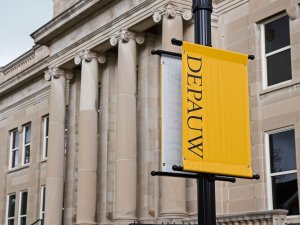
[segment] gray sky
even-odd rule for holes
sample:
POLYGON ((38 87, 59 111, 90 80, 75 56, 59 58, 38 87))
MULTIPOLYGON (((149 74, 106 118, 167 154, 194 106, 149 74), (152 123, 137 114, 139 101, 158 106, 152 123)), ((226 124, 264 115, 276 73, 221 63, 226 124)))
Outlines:
POLYGON ((33 40, 29 35, 42 26, 52 18, 53 6, 53 0, 0 0, 0 66, 4 66, 22 54, 31 49, 34 44, 33 40))

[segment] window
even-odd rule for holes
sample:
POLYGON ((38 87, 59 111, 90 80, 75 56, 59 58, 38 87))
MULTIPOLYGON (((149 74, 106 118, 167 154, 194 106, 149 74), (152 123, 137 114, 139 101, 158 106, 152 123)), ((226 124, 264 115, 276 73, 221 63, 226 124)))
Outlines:
POLYGON ((269 208, 278 209, 286 209, 289 211, 288 215, 299 215, 298 193, 297 180, 297 176, 295 142, 295 132, 293 128, 287 128, 285 129, 278 130, 266 134, 266 140, 268 164, 267 169, 268 176, 268 180, 269 208))
POLYGON ((25 165, 29 163, 30 161, 30 153, 31 137, 31 124, 28 124, 23 126, 24 135, 23 136, 23 148, 22 163, 25 165))
POLYGON ((27 201, 28 193, 27 191, 23 191, 21 192, 20 193, 19 210, 19 220, 18 224, 21 225, 26 225, 27 208, 27 201))
POLYGON ((42 157, 43 159, 47 158, 48 152, 48 138, 49 122, 49 116, 44 116, 43 119, 43 148, 42 157))
POLYGON ((262 41, 263 63, 264 67, 263 69, 264 77, 263 82, 265 87, 271 86, 285 81, 291 80, 292 76, 291 67, 291 54, 290 39, 289 20, 289 16, 280 16, 262 25, 262 41))
POLYGON ((10 194, 12 195, 8 195, 7 202, 7 225, 14 225, 15 218, 14 217, 15 213, 15 209, 16 195, 14 194, 10 194))
POLYGON ((42 219, 41 224, 42 225, 44 225, 45 213, 45 200, 46 190, 45 186, 42 186, 41 189, 41 193, 40 208, 40 219, 42 219))
POLYGON ((10 160, 9 165, 10 169, 17 167, 19 163, 19 133, 17 129, 15 129, 10 132, 10 160))

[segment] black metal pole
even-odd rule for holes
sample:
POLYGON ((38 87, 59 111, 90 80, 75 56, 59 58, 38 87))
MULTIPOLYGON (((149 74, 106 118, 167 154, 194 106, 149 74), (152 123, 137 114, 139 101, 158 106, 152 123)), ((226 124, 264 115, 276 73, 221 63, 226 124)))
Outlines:
MULTIPOLYGON (((214 179, 210 179, 209 175, 198 176, 197 182, 198 208, 198 225, 216 225, 215 197, 215 183, 214 179)), ((211 46, 211 22, 212 4, 212 0, 193 0, 192 10, 194 15, 194 27, 195 43, 204 45, 211 46)))
POLYGON ((211 46, 211 21, 212 5, 212 1, 210 0, 193 0, 193 4, 192 9, 194 15, 194 19, 195 27, 194 25, 195 37, 195 43, 204 45, 209 46, 211 46))

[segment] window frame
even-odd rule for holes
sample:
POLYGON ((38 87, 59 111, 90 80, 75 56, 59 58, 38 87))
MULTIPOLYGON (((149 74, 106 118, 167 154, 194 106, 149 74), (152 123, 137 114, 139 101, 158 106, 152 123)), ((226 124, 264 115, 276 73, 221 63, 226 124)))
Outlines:
MULTIPOLYGON (((268 53, 266 53, 265 36, 265 25, 269 23, 273 22, 278 19, 288 16, 286 13, 282 13, 269 19, 265 21, 260 24, 261 38, 261 48, 262 68, 262 79, 263 89, 265 89, 282 85, 291 81, 292 79, 292 73, 291 75, 291 79, 275 84, 271 85, 268 85, 268 81, 267 64, 267 57, 283 52, 290 49, 291 51, 291 41, 289 45, 276 50, 268 53)), ((289 32, 289 36, 291 36, 290 34, 289 32)))
POLYGON ((42 124, 43 128, 42 137, 42 160, 46 160, 48 156, 49 145, 49 115, 46 115, 42 117, 42 124), (48 127, 48 131, 47 133, 47 129, 48 127), (48 132, 48 135, 45 134, 47 134, 48 132))
MULTIPOLYGON (((270 147, 269 136, 273 134, 274 134, 291 130, 294 130, 295 133, 296 131, 294 126, 287 126, 287 127, 276 129, 270 131, 266 131, 264 136, 265 142, 265 159, 266 169, 266 180, 267 186, 266 184, 267 194, 267 206, 268 210, 272 210, 273 208, 273 198, 272 181, 272 177, 281 175, 294 174, 296 173, 297 175, 297 169, 295 170, 290 170, 288 171, 271 173, 270 153, 270 147)), ((296 148, 295 150, 295 155, 296 153, 296 148)))
POLYGON ((10 170, 13 169, 17 168, 19 165, 20 146, 19 142, 20 136, 18 129, 19 128, 15 128, 9 131, 10 139, 9 156, 9 168, 10 170), (18 143, 16 143, 16 148, 13 148, 14 135, 12 134, 16 133, 18 136, 18 143), (13 164, 12 160, 13 158, 13 152, 17 152, 16 155, 18 155, 16 164, 14 167, 13 164))
POLYGON ((24 127, 22 128, 23 132, 22 147, 22 165, 25 165, 23 166, 30 164, 30 160, 31 144, 32 132, 32 128, 31 123, 28 123, 22 126, 24 127), (30 139, 29 143, 25 143, 26 139, 26 128, 29 127, 30 127, 30 139), (25 159, 26 147, 29 146, 29 161, 27 162, 25 162, 25 159))
POLYGON ((28 190, 24 190, 20 192, 19 195, 19 204, 18 219, 18 225, 21 225, 21 218, 25 217, 27 220, 27 216, 28 202, 28 190), (26 206, 26 213, 25 215, 21 215, 21 210, 23 198, 22 194, 24 193, 27 193, 26 206))
POLYGON ((7 198, 6 209, 6 216, 5 223, 6 225, 10 224, 8 222, 9 220, 13 220, 15 224, 15 218, 16 220, 15 216, 16 210, 16 193, 10 193, 12 194, 7 194, 7 198), (13 195, 15 196, 15 200, 14 211, 14 216, 12 217, 8 217, 9 211, 9 200, 10 196, 14 196, 13 195))

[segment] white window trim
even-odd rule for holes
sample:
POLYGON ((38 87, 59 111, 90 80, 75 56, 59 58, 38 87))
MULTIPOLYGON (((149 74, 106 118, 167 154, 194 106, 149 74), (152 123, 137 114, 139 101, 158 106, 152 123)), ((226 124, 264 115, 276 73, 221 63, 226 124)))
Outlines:
POLYGON ((43 197, 45 192, 45 185, 43 185, 41 186, 40 197, 40 219, 44 218, 43 217, 43 213, 45 217, 45 210, 44 212, 42 208, 45 200, 43 197))
POLYGON ((290 126, 286 127, 270 131, 266 131, 264 136, 265 142, 265 155, 266 175, 266 179, 267 183, 266 187, 267 191, 267 206, 268 210, 272 210, 273 208, 273 200, 272 183, 272 179, 271 181, 272 176, 282 175, 287 174, 297 173, 297 170, 284 171, 284 172, 271 173, 270 156, 269 139, 269 135, 286 131, 291 130, 295 130, 295 127, 293 126, 290 126))
POLYGON ((19 194, 19 203, 18 218, 18 225, 22 224, 21 223, 21 218, 26 217, 27 217, 27 213, 26 211, 26 215, 21 215, 21 210, 22 200, 23 202, 22 194, 25 192, 27 192, 27 198, 26 207, 27 209, 28 199, 28 190, 23 190, 25 191, 21 191, 19 194))
MULTIPOLYGON (((26 132, 26 128, 30 126, 31 128, 31 123, 27 123, 29 124, 23 125, 23 133, 22 148, 22 165, 26 165, 30 164, 30 156, 29 158, 29 162, 27 163, 23 162, 25 161, 25 147, 29 146, 31 147, 31 140, 32 134, 32 130, 30 130, 30 142, 26 144, 25 143, 26 132)), ((31 148, 30 149, 31 152, 31 148)))
MULTIPOLYGON (((10 170, 18 167, 19 165, 19 155, 18 157, 18 161, 16 166, 14 167, 12 167, 13 162, 12 161, 13 152, 15 151, 19 151, 18 155, 19 153, 20 155, 20 147, 18 142, 16 145, 17 147, 13 149, 13 135, 14 137, 13 133, 15 132, 18 133, 18 129, 17 128, 10 131, 10 146, 9 161, 9 168, 10 170)), ((19 133, 18 135, 20 136, 19 133)))
MULTIPOLYGON (((8 217, 9 209, 9 197, 13 195, 15 195, 15 202, 16 200, 16 193, 10 193, 12 194, 8 194, 7 197, 6 209, 6 213, 5 224, 8 225, 8 220, 10 219, 14 219, 14 223, 15 221, 15 215, 12 217, 8 217)), ((15 205, 16 207, 16 204, 15 205)))
POLYGON ((291 45, 289 45, 266 54, 265 47, 265 25, 276 20, 281 18, 285 16, 287 16, 287 14, 281 14, 279 15, 267 20, 260 24, 261 38, 261 50, 262 68, 262 79, 263 89, 266 89, 271 87, 275 87, 281 85, 286 82, 289 82, 290 80, 285 81, 277 84, 271 85, 268 86, 267 81, 267 58, 268 57, 275 54, 282 52, 286 50, 291 49, 291 45))
POLYGON ((286 46, 282 48, 276 50, 266 54, 265 55, 266 58, 270 56, 274 55, 278 53, 280 53, 286 50, 291 49, 291 46, 289 45, 287 46, 286 46))
MULTIPOLYGON (((43 117, 43 132, 42 143, 43 141, 42 145, 43 143, 42 152, 42 159, 45 160, 47 159, 46 153, 47 141, 47 139, 49 144, 49 140, 48 137, 50 136, 47 136, 46 137, 47 121, 47 117, 48 119, 48 135, 49 135, 49 115, 47 115, 43 117)), ((48 145, 48 149, 49 151, 49 147, 48 145)))

